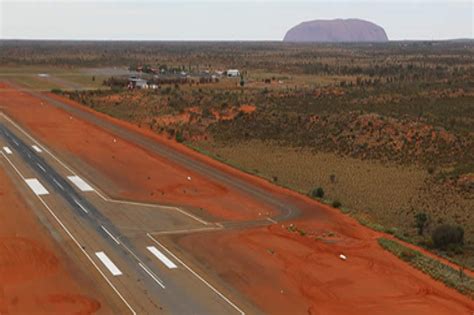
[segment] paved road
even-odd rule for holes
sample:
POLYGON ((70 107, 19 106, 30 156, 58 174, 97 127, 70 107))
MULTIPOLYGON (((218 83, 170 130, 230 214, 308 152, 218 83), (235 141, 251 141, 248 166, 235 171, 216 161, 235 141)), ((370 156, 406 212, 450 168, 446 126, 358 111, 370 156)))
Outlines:
POLYGON ((225 295, 170 252, 150 234, 158 229, 163 230, 219 228, 177 208, 111 200, 79 177, 64 163, 52 155, 46 148, 39 145, 32 137, 22 133, 12 122, 2 119, 0 125, 1 146, 2 154, 21 179, 29 185, 36 196, 56 220, 66 235, 72 239, 94 267, 98 277, 104 280, 123 302, 123 311, 140 314, 170 313, 175 314, 237 314, 245 312, 225 295))

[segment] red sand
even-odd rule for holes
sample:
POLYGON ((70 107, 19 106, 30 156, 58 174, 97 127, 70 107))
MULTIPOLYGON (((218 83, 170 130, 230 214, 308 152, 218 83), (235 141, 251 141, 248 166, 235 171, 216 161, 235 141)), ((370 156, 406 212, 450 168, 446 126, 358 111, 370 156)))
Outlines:
MULTIPOLYGON (((196 258, 243 292, 266 312, 274 314, 472 314, 474 307, 473 301, 416 270, 380 248, 376 241, 379 234, 360 226, 350 218, 308 199, 228 167, 181 146, 126 123, 106 118, 128 128, 139 131, 198 159, 230 173, 296 199, 303 206, 305 219, 295 222, 297 226, 322 237, 331 244, 315 239, 314 235, 303 237, 296 233, 291 233, 279 225, 242 231, 225 231, 191 235, 180 238, 180 243, 196 258), (311 210, 317 207, 325 219, 314 219, 311 210), (348 256, 348 260, 344 262, 337 257, 341 252, 348 256), (328 231, 336 234, 329 238, 328 231)), ((123 190, 122 196, 144 200, 166 201, 203 207, 213 215, 229 219, 252 219, 263 207, 251 198, 186 170, 172 162, 155 156, 143 149, 119 139, 115 144, 112 136, 100 128, 74 118, 70 120, 68 114, 49 105, 41 105, 39 100, 22 93, 3 92, 7 95, 0 102, 6 112, 29 129, 44 142, 55 149, 75 154, 109 178, 123 190), (192 181, 185 181, 188 175, 192 176, 192 181)), ((73 106, 80 106, 70 101, 61 99, 73 106)))
POLYGON ((339 230, 315 220, 293 223, 307 232, 315 232, 316 235, 304 236, 287 230, 288 222, 283 229, 280 225, 241 231, 229 231, 194 234, 181 237, 178 241, 182 248, 213 272, 232 284, 266 312, 272 314, 382 314, 386 315, 405 314, 447 314, 462 314, 471 315, 474 310, 474 302, 468 298, 438 282, 381 249, 377 242, 360 228, 347 226, 339 230), (346 255, 347 261, 339 259, 340 254, 346 255), (336 234, 331 237, 327 236, 329 230, 336 234))
POLYGON ((24 203, 5 172, 0 167, 0 314, 92 314, 101 308, 101 303, 95 299, 98 294, 94 294, 93 285, 78 278, 77 270, 65 264, 67 260, 62 251, 50 236, 48 231, 38 222, 34 214, 24 203))

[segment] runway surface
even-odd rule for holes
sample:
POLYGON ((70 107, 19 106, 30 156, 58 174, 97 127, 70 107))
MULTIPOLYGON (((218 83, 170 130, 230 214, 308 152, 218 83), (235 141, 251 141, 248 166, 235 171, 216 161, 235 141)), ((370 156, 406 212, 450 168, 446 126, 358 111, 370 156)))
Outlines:
POLYGON ((154 314, 158 313, 187 314, 244 314, 245 312, 231 300, 178 258, 156 239, 152 235, 158 225, 161 231, 203 229, 218 229, 222 227, 207 222, 179 208, 149 204, 112 200, 81 178, 47 149, 39 144, 23 130, 7 119, 1 119, 0 127, 2 155, 16 172, 19 181, 28 186, 41 204, 87 259, 100 278, 107 283, 123 303, 123 309, 133 314, 154 314))

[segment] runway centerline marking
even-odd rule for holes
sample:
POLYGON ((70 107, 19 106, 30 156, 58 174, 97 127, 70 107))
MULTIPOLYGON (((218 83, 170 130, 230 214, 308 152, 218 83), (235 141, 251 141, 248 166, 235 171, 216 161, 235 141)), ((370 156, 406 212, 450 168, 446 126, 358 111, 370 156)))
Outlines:
POLYGON ((177 267, 173 262, 160 251, 154 246, 148 246, 147 249, 149 251, 156 257, 167 267, 170 269, 176 269, 177 267))
POLYGON ((31 179, 25 179, 25 181, 30 188, 37 196, 44 195, 50 194, 49 193, 45 187, 40 183, 38 179, 34 178, 29 178, 31 179))
POLYGON ((118 267, 114 264, 104 252, 96 252, 95 254, 101 261, 110 272, 113 276, 117 276, 122 275, 122 273, 118 267))
POLYGON ((40 153, 43 151, 36 145, 32 145, 32 147, 36 152, 40 153))
POLYGON ((76 175, 72 176, 67 176, 68 179, 78 188, 83 192, 94 191, 94 189, 80 177, 76 175))
POLYGON ((39 163, 37 162, 36 164, 42 171, 46 173, 46 169, 39 163))
POLYGON ((276 224, 279 223, 275 220, 269 217, 267 217, 266 220, 272 223, 276 224))
POLYGON ((110 233, 102 224, 101 226, 102 230, 108 234, 109 236, 110 237, 115 241, 117 245, 120 245, 120 243, 116 237, 110 233))
POLYGON ((86 213, 90 212, 78 201, 79 200, 73 198, 74 201, 81 209, 83 211, 86 213))
POLYGON ((54 183, 58 186, 63 190, 64 190, 64 188, 54 177, 53 179, 54 183))
POLYGON ((12 155, 10 154, 14 154, 13 153, 9 147, 5 146, 4 145, 3 149, 6 153, 12 155))
POLYGON ((148 275, 164 289, 165 289, 165 287, 163 283, 158 279, 154 273, 146 268, 140 261, 139 265, 148 275))

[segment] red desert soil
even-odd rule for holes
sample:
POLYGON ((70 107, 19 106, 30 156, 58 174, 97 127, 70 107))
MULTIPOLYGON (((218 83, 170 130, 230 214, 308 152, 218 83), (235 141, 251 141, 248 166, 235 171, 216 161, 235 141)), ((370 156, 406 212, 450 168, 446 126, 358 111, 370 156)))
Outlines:
POLYGON ((78 280, 75 270, 65 264, 67 260, 61 250, 48 233, 37 220, 31 210, 27 207, 2 168, 0 168, 0 314, 93 314, 101 308, 101 303, 91 296, 93 291, 92 284, 85 288, 84 280, 78 280))
MULTIPOLYGON (((276 193, 283 193, 294 198, 304 208, 304 217, 293 223, 308 233, 306 237, 288 231, 280 225, 258 228, 242 231, 237 230, 198 234, 180 237, 179 243, 197 259, 242 291, 267 313, 278 314, 472 314, 474 307, 473 301, 416 270, 380 248, 376 241, 379 234, 363 227, 337 211, 228 167, 181 146, 126 123, 107 118, 118 124, 143 133, 196 158, 235 175, 271 189, 276 193), (337 256, 342 253, 348 256, 348 261, 342 261, 337 256), (314 213, 320 216, 315 220, 314 213)), ((262 209, 261 205, 250 198, 210 180, 191 173, 170 161, 159 158, 136 146, 120 139, 115 143, 112 136, 99 128, 75 118, 70 119, 68 114, 49 105, 42 105, 40 100, 18 91, 5 93, 0 104, 6 112, 31 130, 43 141, 50 146, 78 156, 115 182, 124 191, 123 196, 145 200, 166 201, 203 207, 214 215, 229 219, 249 219, 257 215, 249 209, 262 209), (185 180, 188 175, 192 176, 192 181, 185 180)), ((60 99, 72 106, 81 106, 68 100, 60 99)))
POLYGON ((287 230, 288 224, 257 228, 243 231, 229 231, 192 234, 178 238, 177 243, 203 265, 242 292, 267 313, 272 314, 316 314, 320 315, 349 314, 353 315, 382 314, 387 315, 404 314, 431 315, 474 314, 474 301, 439 282, 434 281, 426 275, 381 249, 371 234, 355 225, 328 226, 317 220, 294 221, 293 223, 310 235, 303 236, 287 230), (338 257, 343 253, 348 259, 344 261, 338 257))

